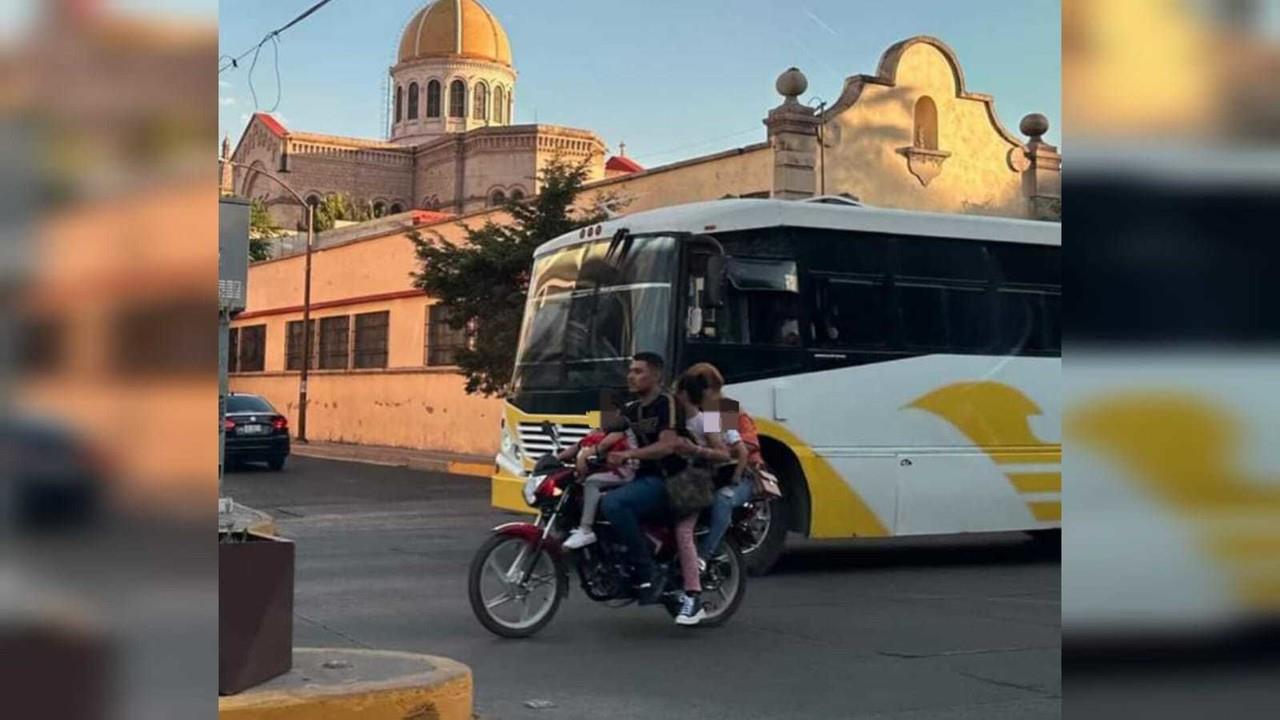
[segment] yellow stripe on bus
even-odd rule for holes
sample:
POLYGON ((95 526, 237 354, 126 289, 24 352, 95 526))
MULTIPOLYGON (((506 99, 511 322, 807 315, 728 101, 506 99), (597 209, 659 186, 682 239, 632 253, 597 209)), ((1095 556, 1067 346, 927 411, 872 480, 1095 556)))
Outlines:
POLYGON ((797 456, 806 479, 811 500, 809 536, 817 538, 851 537, 885 537, 890 534, 886 526, 826 460, 816 455, 811 448, 779 423, 765 418, 753 417, 761 434, 783 443, 797 456))
POLYGON ((1061 520, 1061 501, 1045 501, 1043 502, 1029 502, 1027 504, 1033 515, 1036 520, 1042 522, 1057 521, 1061 520))
POLYGON ((1045 472, 1041 473, 1008 473, 1009 480, 1019 493, 1056 492, 1060 492, 1062 485, 1060 472, 1045 472))

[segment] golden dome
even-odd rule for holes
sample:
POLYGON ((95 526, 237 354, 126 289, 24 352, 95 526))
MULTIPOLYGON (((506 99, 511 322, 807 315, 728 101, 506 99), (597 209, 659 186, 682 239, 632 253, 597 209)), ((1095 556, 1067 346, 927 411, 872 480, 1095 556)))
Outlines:
POLYGON ((490 61, 512 66, 510 46, 506 33, 494 16, 476 0, 437 0, 418 12, 408 23, 400 43, 398 57, 401 63, 424 58, 445 57, 460 57, 490 61))

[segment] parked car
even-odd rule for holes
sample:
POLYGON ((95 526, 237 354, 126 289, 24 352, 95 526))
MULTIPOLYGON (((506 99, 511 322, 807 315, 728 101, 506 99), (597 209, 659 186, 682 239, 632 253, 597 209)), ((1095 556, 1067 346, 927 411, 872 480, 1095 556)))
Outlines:
POLYGON ((229 466, 247 461, 265 461, 272 471, 281 470, 290 451, 290 441, 287 417, 276 411, 262 396, 244 393, 230 393, 227 398, 224 419, 225 441, 225 463, 229 466))

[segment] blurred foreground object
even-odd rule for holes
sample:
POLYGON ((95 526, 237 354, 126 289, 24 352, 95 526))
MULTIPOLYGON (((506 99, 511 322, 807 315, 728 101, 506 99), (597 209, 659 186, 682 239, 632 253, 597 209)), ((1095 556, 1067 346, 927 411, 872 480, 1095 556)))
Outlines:
POLYGON ((216 334, 216 179, 209 159, 216 147, 216 6, 209 2, 206 22, 119 14, 107 1, 63 0, 45 3, 7 3, 0 57, 0 231, 4 309, 4 499, 0 525, 6 552, 0 556, 0 655, 4 717, 135 718, 212 717, 216 700, 216 552, 208 531, 216 493, 216 334), (64 606, 79 607, 88 624, 33 611, 64 606), (203 523, 204 534, 187 530, 203 523))

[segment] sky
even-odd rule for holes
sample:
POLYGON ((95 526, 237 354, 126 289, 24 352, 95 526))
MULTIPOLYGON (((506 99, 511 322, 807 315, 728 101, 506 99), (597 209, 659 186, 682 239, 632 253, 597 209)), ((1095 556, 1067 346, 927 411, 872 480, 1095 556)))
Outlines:
MULTIPOLYGON (((1050 119, 1049 143, 1060 139, 1060 17, 1058 0, 543 0, 482 0, 508 32, 517 72, 515 121, 566 125, 595 131, 616 152, 619 141, 626 142, 627 155, 649 167, 764 140, 763 117, 782 100, 773 87, 778 74, 794 64, 808 76, 809 88, 802 100, 835 102, 848 75, 874 73, 882 52, 895 42, 914 35, 937 35, 956 51, 970 91, 994 95, 997 114, 1013 132, 1024 114, 1041 111, 1050 119)), ((335 0, 280 37, 277 83, 275 47, 265 45, 251 74, 248 61, 220 75, 219 131, 236 141, 253 110, 272 111, 291 129, 368 138, 385 138, 387 78, 403 27, 425 0, 335 0)), ((315 0, 221 0, 219 14, 220 52, 236 56, 311 5, 315 0)))

